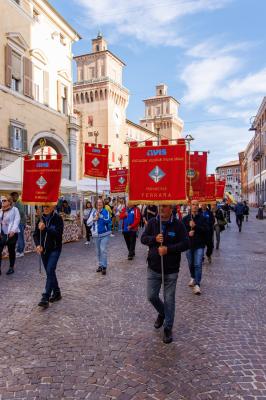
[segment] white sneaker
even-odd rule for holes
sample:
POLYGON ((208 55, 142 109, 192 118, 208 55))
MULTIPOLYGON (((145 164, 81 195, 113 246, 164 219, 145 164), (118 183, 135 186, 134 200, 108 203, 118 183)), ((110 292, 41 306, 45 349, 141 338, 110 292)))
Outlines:
POLYGON ((115 235, 111 233, 111 235, 109 236, 114 237, 115 235))
POLYGON ((24 256, 24 252, 20 253, 16 253, 16 258, 20 258, 24 256))
POLYGON ((194 278, 191 278, 188 284, 189 287, 194 287, 195 286, 195 282, 194 278))
POLYGON ((83 244, 87 245, 91 242, 87 241, 83 244))
POLYGON ((200 287, 197 285, 195 285, 193 289, 194 294, 196 295, 200 295, 201 293, 200 287))

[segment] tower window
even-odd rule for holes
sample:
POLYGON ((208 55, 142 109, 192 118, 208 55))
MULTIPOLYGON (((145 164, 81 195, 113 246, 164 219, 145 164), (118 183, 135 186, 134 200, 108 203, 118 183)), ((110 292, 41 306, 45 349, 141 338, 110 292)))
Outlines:
POLYGON ((99 51, 99 45, 96 45, 96 51, 99 51))

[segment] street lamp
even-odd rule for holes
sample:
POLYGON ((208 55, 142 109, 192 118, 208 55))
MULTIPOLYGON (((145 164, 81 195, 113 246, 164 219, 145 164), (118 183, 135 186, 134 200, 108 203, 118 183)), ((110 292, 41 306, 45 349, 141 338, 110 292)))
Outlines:
POLYGON ((187 134, 185 137, 185 141, 188 143, 189 161, 188 171, 187 174, 189 178, 189 184, 190 182, 189 189, 189 199, 191 200, 193 196, 193 191, 191 182, 192 180, 191 162, 191 141, 195 140, 194 139, 191 134, 187 134))
MULTIPOLYGON (((259 167, 259 182, 258 201, 258 219, 263 219, 263 214, 262 195, 261 191, 262 187, 262 167, 261 163, 262 157, 262 150, 261 135, 261 131, 260 124, 259 126, 258 124, 259 130, 255 124, 256 120, 256 116, 254 116, 250 118, 250 122, 251 126, 248 131, 255 131, 254 143, 258 131, 259 137, 259 149, 258 153, 259 167)), ((256 156, 256 149, 254 149, 254 156, 256 156)), ((254 162, 255 161, 253 157, 252 157, 254 162)))

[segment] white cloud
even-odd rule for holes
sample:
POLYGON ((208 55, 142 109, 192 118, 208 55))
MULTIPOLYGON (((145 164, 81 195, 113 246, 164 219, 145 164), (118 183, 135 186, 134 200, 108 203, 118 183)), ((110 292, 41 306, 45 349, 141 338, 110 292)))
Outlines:
POLYGON ((195 139, 195 145, 192 141, 192 150, 210 151, 208 158, 208 172, 213 173, 219 164, 232 160, 238 159, 238 153, 244 149, 249 141, 252 135, 248 130, 249 125, 243 125, 238 127, 224 124, 211 123, 213 124, 201 124, 192 130, 192 134, 195 139))
POLYGON ((142 0, 135 0, 133 4, 131 0, 116 0, 116 3, 112 0, 75 0, 76 3, 82 6, 85 13, 82 17, 82 26, 93 27, 102 27, 130 37, 149 44, 156 45, 161 44, 175 46, 184 46, 184 41, 182 37, 180 23, 178 23, 182 17, 202 12, 210 12, 225 7, 231 0, 161 0, 157 1, 151 0, 146 0, 144 4, 142 0), (83 22, 86 21, 86 26, 83 22))
POLYGON ((187 103, 195 103, 219 96, 217 90, 223 82, 225 78, 227 78, 237 71, 240 67, 240 63, 238 59, 232 56, 221 56, 214 58, 208 58, 203 60, 195 61, 185 67, 181 75, 181 80, 187 85, 187 89, 183 100, 187 103))

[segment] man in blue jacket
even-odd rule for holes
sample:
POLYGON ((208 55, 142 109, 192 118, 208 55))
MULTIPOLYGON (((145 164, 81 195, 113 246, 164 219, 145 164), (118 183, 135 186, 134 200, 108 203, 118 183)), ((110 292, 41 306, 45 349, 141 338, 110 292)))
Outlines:
POLYGON ((147 278, 147 297, 159 314, 153 326, 158 329, 164 324, 164 333, 163 342, 167 344, 172 342, 172 329, 174 321, 175 311, 175 297, 176 285, 180 266, 181 252, 186 251, 189 247, 189 239, 185 228, 183 224, 172 215, 172 205, 162 205, 160 208, 160 216, 150 219, 141 238, 142 244, 149 246, 147 278), (163 257, 164 281, 164 286, 163 290, 164 298, 164 302, 160 299, 159 295, 162 283, 162 278, 161 257, 163 257), (162 231, 160 231, 160 219, 161 217, 162 231))
POLYGON ((91 229, 92 237, 95 239, 96 251, 98 262, 98 267, 96 272, 100 272, 104 275, 106 275, 107 265, 107 253, 109 240, 111 233, 111 225, 112 221, 108 211, 104 208, 104 204, 102 199, 98 199, 96 205, 96 209, 93 210, 88 219, 87 224, 91 229))

